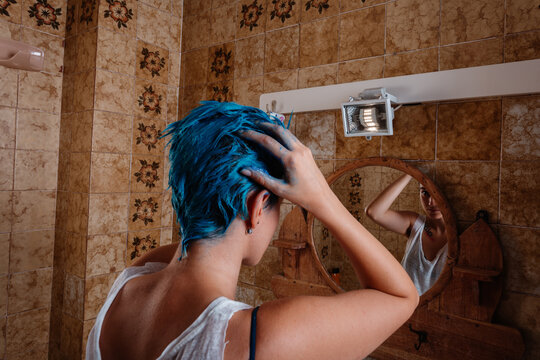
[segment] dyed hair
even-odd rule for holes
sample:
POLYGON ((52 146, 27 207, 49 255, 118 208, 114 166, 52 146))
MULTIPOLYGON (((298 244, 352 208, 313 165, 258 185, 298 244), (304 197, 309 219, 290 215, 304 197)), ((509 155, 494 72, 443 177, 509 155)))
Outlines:
MULTIPOLYGON (((214 101, 204 101, 184 118, 169 125, 165 130, 164 137, 171 136, 168 143, 170 164, 169 179, 169 186, 172 190, 172 202, 180 227, 182 257, 186 253, 192 243, 199 239, 220 237, 224 234, 234 219, 239 215, 243 220, 249 216, 246 204, 247 195, 254 190, 263 190, 261 186, 238 172, 245 168, 258 168, 277 178, 283 178, 283 167, 280 161, 256 144, 239 136, 240 131, 253 130, 275 137, 259 124, 263 123, 283 124, 277 119, 256 108, 239 105, 235 103, 222 103, 214 101)), ((270 204, 276 203, 277 197, 271 193, 270 204)))

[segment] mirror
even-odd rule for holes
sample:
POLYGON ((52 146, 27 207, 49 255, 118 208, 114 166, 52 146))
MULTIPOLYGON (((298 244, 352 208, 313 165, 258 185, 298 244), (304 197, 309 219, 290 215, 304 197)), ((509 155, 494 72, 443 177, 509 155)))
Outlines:
MULTIPOLYGON (((400 261, 415 283, 421 295, 425 293, 434 285, 441 274, 447 261, 448 247, 448 231, 442 230, 454 224, 446 222, 435 198, 442 198, 439 193, 433 196, 430 192, 438 192, 433 183, 425 176, 419 181, 406 169, 398 169, 391 167, 371 164, 356 166, 349 165, 335 172, 328 180, 333 191, 355 218, 361 223, 400 261), (408 220, 412 225, 409 235, 397 231, 395 221, 390 221, 388 212, 383 213, 387 207, 383 203, 384 199, 391 202, 389 209, 395 215, 401 216, 398 223, 403 230, 403 221, 408 220), (383 191, 391 186, 395 190, 393 194, 382 195, 383 191), (372 211, 368 217, 366 210, 369 206, 372 211)), ((329 276, 343 290, 348 291, 361 288, 353 268, 338 242, 318 220, 313 219, 312 228, 312 236, 313 246, 319 260, 329 276)), ((442 207, 448 208, 447 203, 442 199, 442 207)), ((425 172, 429 173, 431 169, 427 168, 425 172)))

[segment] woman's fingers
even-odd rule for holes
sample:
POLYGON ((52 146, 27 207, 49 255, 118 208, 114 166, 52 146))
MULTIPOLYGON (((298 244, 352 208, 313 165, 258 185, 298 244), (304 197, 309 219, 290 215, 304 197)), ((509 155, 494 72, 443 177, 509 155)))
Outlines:
POLYGON ((275 124, 269 123, 260 123, 261 127, 267 128, 275 134, 289 150, 293 150, 297 147, 300 142, 290 131, 281 126, 275 124))
POLYGON ((275 156, 281 160, 289 151, 285 146, 274 139, 270 136, 251 130, 248 130, 241 133, 240 136, 251 140, 259 144, 265 148, 269 151, 275 156))
POLYGON ((276 179, 269 175, 255 169, 251 168, 245 168, 240 171, 241 174, 251 179, 278 196, 282 196, 283 194, 282 188, 284 184, 283 185, 283 181, 276 179))

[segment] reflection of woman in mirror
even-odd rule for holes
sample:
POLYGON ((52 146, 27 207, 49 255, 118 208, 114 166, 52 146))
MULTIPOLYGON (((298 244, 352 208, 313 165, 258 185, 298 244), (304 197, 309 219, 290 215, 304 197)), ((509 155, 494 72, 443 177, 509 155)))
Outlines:
POLYGON ((410 211, 397 211, 389 209, 392 204, 408 184, 412 177, 406 174, 399 178, 385 189, 367 206, 366 213, 374 222, 389 230, 408 237, 405 253, 401 263, 413 281, 420 295, 426 292, 437 280, 445 264, 447 255, 447 245, 444 220, 436 202, 425 188, 420 184, 420 199, 425 215, 410 211))
POLYGON ((181 225, 182 242, 150 251, 120 274, 97 318, 88 340, 87 359, 255 359, 259 359, 358 359, 367 356, 408 319, 418 304, 418 295, 413 283, 399 263, 347 210, 332 191, 317 166, 309 149, 280 123, 260 110, 231 103, 206 102, 182 120, 172 123, 165 132, 171 137, 169 182, 172 188, 173 205, 181 225), (267 302, 256 308, 234 300, 241 266, 258 264, 265 252, 279 223, 280 201, 285 198, 313 213, 334 235, 350 258, 364 289, 333 296, 299 296, 267 302))

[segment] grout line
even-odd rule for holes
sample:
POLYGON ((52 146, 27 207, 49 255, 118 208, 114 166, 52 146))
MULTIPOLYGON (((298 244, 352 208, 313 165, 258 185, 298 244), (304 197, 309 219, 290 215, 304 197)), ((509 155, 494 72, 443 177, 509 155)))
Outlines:
POLYGON ((504 119, 503 98, 500 101, 501 110, 500 129, 500 146, 499 161, 498 184, 498 195, 497 202, 498 200, 497 215, 497 223, 501 224, 501 199, 502 177, 502 171, 503 149, 503 131, 504 119))

